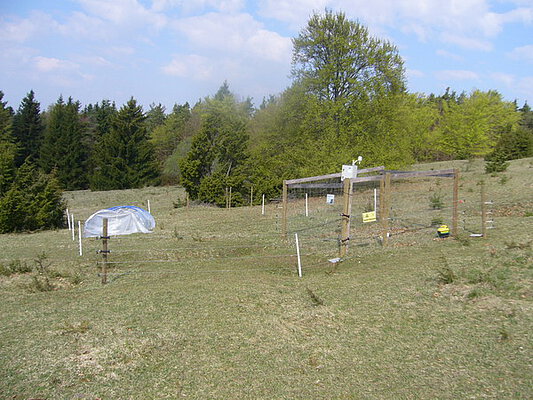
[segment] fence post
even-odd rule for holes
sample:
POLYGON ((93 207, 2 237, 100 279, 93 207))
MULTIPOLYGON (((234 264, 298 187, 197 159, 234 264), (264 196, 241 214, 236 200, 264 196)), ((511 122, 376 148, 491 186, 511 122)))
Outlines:
POLYGON ((74 214, 71 214, 71 224, 72 240, 75 241, 75 223, 74 214))
POLYGON ((103 262, 102 267, 102 284, 106 284, 107 282, 107 270, 108 252, 109 254, 108 245, 108 220, 107 218, 103 218, 103 224, 102 247, 102 258, 103 262))
POLYGON ((453 195, 453 204, 452 227, 452 236, 457 238, 458 234, 458 211, 459 197, 458 199, 459 193, 459 170, 454 168, 453 195))
POLYGON ((78 221, 78 230, 79 248, 79 256, 83 256, 82 243, 82 236, 81 221, 78 221))
POLYGON ((265 196, 263 193, 262 198, 262 215, 265 215, 265 196))
POLYGON ((339 255, 341 259, 346 256, 348 248, 348 243, 350 239, 350 220, 351 216, 352 194, 352 182, 350 178, 344 178, 343 195, 343 213, 341 214, 342 218, 342 229, 341 234, 340 253, 339 255))
POLYGON ((288 189, 286 181, 284 179, 283 184, 282 206, 282 235, 283 239, 287 239, 287 213, 288 203, 287 199, 288 195, 288 189))
POLYGON ((481 233, 483 238, 487 237, 486 236, 486 198, 485 185, 484 181, 481 181, 481 229, 482 229, 481 233))
POLYGON ((388 242, 389 228, 389 213, 390 203, 391 187, 390 189, 391 183, 391 177, 390 173, 386 173, 384 179, 382 179, 383 188, 383 192, 380 197, 382 198, 382 215, 381 220, 382 224, 382 228, 383 246, 387 246, 388 242))
POLYGON ((253 207, 253 186, 251 186, 250 191, 250 207, 253 207))
POLYGON ((302 277, 302 268, 300 251, 298 235, 299 234, 295 233, 295 241, 297 253, 298 271, 298 275, 301 279, 302 277))

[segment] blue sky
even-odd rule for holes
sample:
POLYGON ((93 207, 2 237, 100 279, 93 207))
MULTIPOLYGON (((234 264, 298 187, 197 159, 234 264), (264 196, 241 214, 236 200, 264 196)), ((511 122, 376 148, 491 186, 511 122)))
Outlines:
POLYGON ((16 108, 29 90, 33 89, 43 109, 55 102, 61 95, 79 100, 83 105, 109 99, 121 105, 132 96, 147 108, 152 103, 161 103, 170 109, 173 104, 192 103, 214 93, 226 79, 233 92, 244 98, 250 95, 258 105, 264 96, 279 93, 289 86, 292 48, 291 38, 296 37, 313 11, 322 11, 326 8, 345 12, 349 18, 365 24, 374 36, 394 42, 404 59, 409 91, 424 93, 443 93, 447 86, 458 92, 496 89, 508 100, 533 103, 533 0, 172 0, 0 0, 0 88, 9 104, 16 108))

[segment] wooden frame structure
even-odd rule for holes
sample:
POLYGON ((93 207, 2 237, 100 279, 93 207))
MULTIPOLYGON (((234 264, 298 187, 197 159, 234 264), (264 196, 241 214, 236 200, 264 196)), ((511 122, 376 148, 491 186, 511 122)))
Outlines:
POLYGON ((283 180, 283 196, 282 237, 287 239, 288 187, 299 188, 343 188, 343 204, 340 254, 338 255, 342 258, 346 256, 348 251, 350 236, 350 223, 353 188, 354 184, 365 182, 380 181, 380 215, 383 245, 387 245, 389 233, 389 213, 391 198, 391 179, 419 178, 424 177, 434 177, 453 178, 453 205, 451 235, 456 238, 458 231, 459 173, 458 169, 451 169, 420 171, 403 171, 385 170, 384 166, 358 170, 358 175, 367 173, 378 172, 378 175, 362 176, 355 178, 346 178, 343 183, 331 184, 309 183, 321 180, 339 178, 341 177, 341 173, 287 180, 283 180))
MULTIPOLYGON (((302 178, 297 179, 285 180, 283 181, 282 210, 283 208, 282 221, 282 236, 285 240, 287 237, 287 222, 288 200, 288 187, 297 188, 343 188, 343 183, 330 184, 310 183, 322 180, 339 178, 340 179, 342 175, 341 173, 334 173, 325 175, 302 178)), ((358 174, 365 174, 375 172, 383 172, 386 168, 383 166, 363 169, 358 170, 358 174)), ((345 179, 345 182, 350 181, 350 179, 345 179)))

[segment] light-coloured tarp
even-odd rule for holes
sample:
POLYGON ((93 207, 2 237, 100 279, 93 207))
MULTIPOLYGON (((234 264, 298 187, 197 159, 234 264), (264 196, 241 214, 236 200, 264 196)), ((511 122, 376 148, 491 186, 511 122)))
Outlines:
POLYGON ((84 224, 84 237, 98 237, 103 236, 103 219, 108 218, 108 236, 125 235, 135 233, 151 233, 155 227, 155 220, 149 212, 141 208, 133 206, 118 206, 98 211, 89 217, 84 224))

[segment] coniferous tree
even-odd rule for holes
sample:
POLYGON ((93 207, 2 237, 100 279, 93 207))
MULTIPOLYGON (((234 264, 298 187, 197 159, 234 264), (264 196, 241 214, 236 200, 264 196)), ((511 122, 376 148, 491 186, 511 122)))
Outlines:
POLYGON ((0 200, 0 233, 15 232, 42 229, 52 229, 62 227, 65 206, 59 185, 54 176, 45 174, 34 165, 29 159, 17 170, 16 177, 10 188, 0 200))
POLYGON ((118 112, 112 122, 109 132, 104 134, 96 146, 93 159, 95 168, 90 180, 90 186, 92 190, 106 190, 136 188, 157 183, 159 173, 154 158, 153 149, 149 141, 145 124, 145 116, 141 108, 132 97, 118 112))
POLYGON ((79 103, 69 98, 66 104, 61 96, 56 103, 50 109, 43 141, 41 148, 40 165, 43 169, 45 173, 51 173, 54 169, 61 186, 66 190, 72 190, 85 189, 88 183, 87 172, 87 160, 88 156, 86 136, 86 126, 82 121, 79 112, 79 103))
POLYGON ((146 113, 146 117, 145 124, 149 135, 155 129, 160 126, 163 125, 167 117, 165 113, 166 109, 161 103, 157 104, 154 103, 150 104, 150 109, 146 113))
POLYGON ((185 158, 180 162, 181 176, 181 182, 189 194, 191 198, 219 205, 225 205, 224 191, 227 186, 233 187, 234 199, 236 203, 241 202, 246 189, 243 185, 246 175, 244 170, 248 156, 247 152, 248 138, 246 123, 247 117, 246 108, 237 102, 229 90, 227 83, 225 81, 215 96, 211 99, 206 99, 201 129, 192 139, 191 147, 185 158))
POLYGON ((40 109, 40 103, 35 100, 35 95, 32 89, 22 101, 13 119, 13 134, 18 147, 18 153, 16 159, 17 166, 22 165, 29 156, 35 161, 38 159, 41 145, 44 128, 41 118, 40 109))
POLYGON ((9 188, 15 176, 15 165, 16 147, 12 133, 12 122, 13 112, 11 108, 7 106, 7 103, 2 101, 4 95, 2 91, 0 91, 0 199, 9 188))

